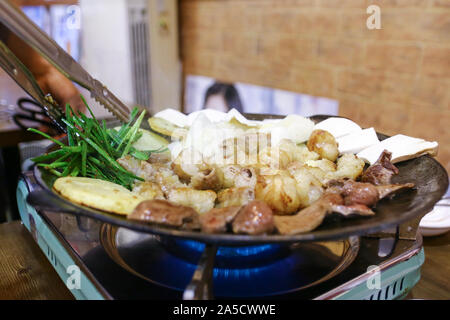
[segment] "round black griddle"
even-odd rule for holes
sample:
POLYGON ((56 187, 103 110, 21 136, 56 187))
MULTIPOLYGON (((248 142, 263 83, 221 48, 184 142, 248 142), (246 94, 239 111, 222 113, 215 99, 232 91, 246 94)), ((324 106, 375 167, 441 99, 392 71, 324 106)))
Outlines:
MULTIPOLYGON (((39 210, 44 210, 56 212, 63 212, 81 216, 87 216, 110 224, 127 228, 137 231, 157 235, 194 240, 205 243, 220 245, 251 245, 267 243, 291 243, 303 241, 314 241, 335 240, 377 232, 396 226, 421 215, 428 213, 444 194, 448 187, 449 182, 447 172, 438 161, 427 155, 396 164, 399 170, 399 174, 393 177, 393 183, 414 183, 416 188, 397 194, 393 199, 382 199, 375 208, 376 215, 369 217, 343 217, 334 215, 328 216, 320 226, 311 232, 295 235, 281 235, 277 234, 267 235, 213 234, 207 234, 196 231, 179 230, 172 228, 130 220, 123 216, 109 213, 75 204, 61 197, 51 190, 56 177, 35 165, 34 170, 35 178, 42 189, 29 194, 27 202, 39 210)), ((281 116, 246 114, 247 118, 257 120, 272 118, 277 118, 281 116)), ((319 122, 329 117, 328 116, 312 116, 311 121, 319 122)), ((385 139, 385 135, 379 134, 379 139, 385 139)))

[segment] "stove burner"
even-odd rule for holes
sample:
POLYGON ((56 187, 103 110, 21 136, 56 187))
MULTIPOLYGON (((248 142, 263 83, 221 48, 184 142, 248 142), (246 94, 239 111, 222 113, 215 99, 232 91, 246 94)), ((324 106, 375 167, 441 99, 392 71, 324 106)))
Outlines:
MULTIPOLYGON (((256 267, 264 266, 272 262, 283 258, 290 253, 288 245, 268 244, 264 245, 246 246, 239 247, 233 246, 224 246, 218 247, 215 259, 215 264, 216 268, 235 269, 246 269, 256 267)), ((192 264, 196 265, 205 248, 205 244, 191 240, 184 240, 169 238, 160 238, 161 242, 167 251, 184 260, 192 264)))
MULTIPOLYGON (((244 297, 258 297, 278 295, 296 291, 324 281, 336 275, 352 262, 356 256, 359 245, 358 239, 351 241, 340 241, 317 243, 298 243, 290 245, 277 245, 271 244, 243 247, 219 247, 216 256, 213 277, 214 296, 231 298, 244 297)), ((204 248, 204 244, 195 241, 158 237, 108 225, 103 225, 101 231, 101 242, 106 251, 114 261, 127 270, 150 282, 176 290, 183 291, 189 283, 197 266, 197 262, 204 248)))
MULTIPOLYGON (((250 246, 238 247, 219 247, 217 251, 217 257, 235 257, 256 256, 263 253, 272 252, 277 250, 281 246, 277 245, 267 244, 265 245, 250 246)), ((205 244, 196 241, 188 240, 174 240, 177 244, 196 251, 200 253, 205 249, 205 244)))

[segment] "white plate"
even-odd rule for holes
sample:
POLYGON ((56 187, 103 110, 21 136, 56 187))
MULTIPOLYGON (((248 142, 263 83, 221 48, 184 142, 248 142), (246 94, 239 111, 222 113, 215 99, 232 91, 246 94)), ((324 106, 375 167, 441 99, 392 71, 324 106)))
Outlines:
POLYGON ((435 206, 433 210, 429 213, 425 215, 422 219, 420 223, 420 227, 429 228, 450 228, 450 207, 446 206, 435 206))
POLYGON ((443 234, 450 230, 450 199, 449 200, 450 192, 450 187, 444 198, 437 203, 432 211, 424 216, 420 222, 419 229, 423 236, 435 236, 443 234), (444 204, 449 205, 449 206, 444 206, 444 204))
POLYGON ((422 235, 427 237, 430 236, 437 236, 445 233, 449 231, 450 231, 450 228, 426 228, 420 227, 419 229, 422 235))

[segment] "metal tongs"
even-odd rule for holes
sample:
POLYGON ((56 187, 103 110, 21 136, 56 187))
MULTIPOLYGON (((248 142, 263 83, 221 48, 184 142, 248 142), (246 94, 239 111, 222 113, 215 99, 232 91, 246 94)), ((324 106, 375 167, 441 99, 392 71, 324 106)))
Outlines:
MULTIPOLYGON (((108 110, 118 119, 124 122, 128 122, 130 112, 126 105, 122 102, 99 81, 95 79, 52 39, 38 27, 18 8, 13 5, 8 1, 0 1, 0 22, 34 49, 60 71, 66 77, 89 91, 94 99, 101 104, 108 110)), ((44 107, 48 116, 60 127, 62 114, 56 101, 54 101, 50 95, 45 95, 30 72, 8 48, 4 43, 0 41, 0 66, 32 97, 44 107)), ((60 128, 65 131, 64 127, 60 128)))

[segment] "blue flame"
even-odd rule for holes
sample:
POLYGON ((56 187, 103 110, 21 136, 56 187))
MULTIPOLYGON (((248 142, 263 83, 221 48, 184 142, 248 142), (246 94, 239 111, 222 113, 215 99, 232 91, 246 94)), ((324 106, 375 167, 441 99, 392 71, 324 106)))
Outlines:
MULTIPOLYGON (((268 253, 279 249, 278 245, 269 244, 260 245, 239 247, 227 247, 223 246, 218 248, 216 256, 219 257, 227 257, 250 256, 257 255, 263 253, 268 253)), ((182 241, 177 241, 178 245, 186 247, 193 250, 197 252, 203 252, 206 244, 199 242, 191 240, 184 240, 182 241)))
MULTIPOLYGON (((301 272, 310 259, 304 259, 303 251, 298 249, 292 250, 291 246, 280 244, 264 244, 241 247, 222 246, 218 248, 214 262, 213 277, 214 289, 216 296, 225 297, 253 297, 277 294, 289 291, 308 283, 309 275, 301 272)), ((150 277, 161 283, 177 290, 184 290, 190 281, 195 270, 199 259, 205 248, 205 244, 197 241, 172 238, 170 242, 165 243, 165 249, 163 258, 158 258, 155 263, 148 263, 147 272, 154 276, 150 277)), ((320 273, 320 265, 317 269, 320 273)))

